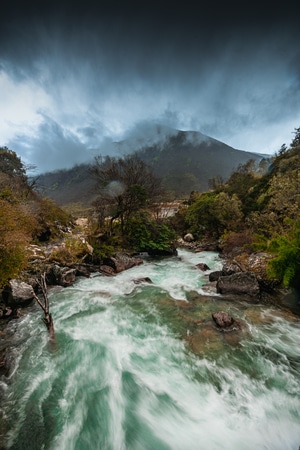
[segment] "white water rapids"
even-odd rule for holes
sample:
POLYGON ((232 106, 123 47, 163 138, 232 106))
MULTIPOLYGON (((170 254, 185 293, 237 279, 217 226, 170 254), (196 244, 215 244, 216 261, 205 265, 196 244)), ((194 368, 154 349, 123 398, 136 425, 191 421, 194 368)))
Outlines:
POLYGON ((73 287, 51 290, 49 296, 56 334, 56 348, 51 350, 40 310, 35 304, 28 315, 10 323, 12 350, 16 361, 13 373, 1 379, 1 449, 26 450, 248 450, 298 450, 300 443, 300 323, 297 318, 270 307, 260 305, 238 304, 207 296, 203 301, 194 301, 206 280, 206 275, 194 266, 203 261, 214 271, 222 266, 216 254, 209 252, 196 254, 180 249, 179 256, 155 261, 145 260, 144 264, 112 277, 98 276, 88 279, 78 279, 73 287), (248 324, 249 332, 231 340, 216 329, 211 318, 211 313, 223 309, 248 324), (133 280, 141 277, 149 277, 154 284, 135 284, 133 280))

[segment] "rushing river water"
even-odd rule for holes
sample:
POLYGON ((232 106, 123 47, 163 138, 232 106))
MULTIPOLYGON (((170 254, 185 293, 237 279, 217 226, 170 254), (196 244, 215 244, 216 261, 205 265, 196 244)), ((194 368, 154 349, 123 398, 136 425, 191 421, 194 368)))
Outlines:
POLYGON ((1 383, 1 436, 0 448, 19 450, 176 450, 252 450, 257 449, 298 450, 300 443, 300 322, 293 316, 267 306, 231 303, 208 295, 198 299, 207 277, 194 265, 203 261, 214 271, 222 266, 216 254, 208 252, 195 254, 180 249, 178 257, 154 261, 145 260, 144 264, 112 277, 99 276, 78 280, 72 288, 52 289, 49 296, 56 332, 56 346, 50 347, 40 308, 34 305, 31 312, 17 321, 10 323, 15 367, 8 379, 3 377, 1 383), (247 332, 233 334, 217 331, 210 314, 223 309, 247 324, 247 332), (132 280, 148 276, 154 284, 137 284, 132 280))

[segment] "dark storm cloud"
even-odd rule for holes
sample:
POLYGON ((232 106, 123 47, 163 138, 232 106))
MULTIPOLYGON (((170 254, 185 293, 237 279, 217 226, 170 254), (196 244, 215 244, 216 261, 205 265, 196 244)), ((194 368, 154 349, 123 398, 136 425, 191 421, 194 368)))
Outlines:
POLYGON ((117 150, 112 141, 127 137, 132 142, 140 142, 144 135, 152 142, 158 138, 156 123, 174 128, 198 130, 237 148, 262 152, 275 152, 283 142, 292 140, 292 130, 300 123, 299 54, 300 34, 295 12, 287 3, 284 7, 272 6, 272 11, 253 4, 198 4, 186 2, 180 6, 166 3, 105 1, 99 2, 46 2, 6 3, 0 21, 0 88, 5 94, 7 108, 3 120, 2 134, 4 142, 42 170, 48 170, 86 160, 98 151, 109 153, 117 150))

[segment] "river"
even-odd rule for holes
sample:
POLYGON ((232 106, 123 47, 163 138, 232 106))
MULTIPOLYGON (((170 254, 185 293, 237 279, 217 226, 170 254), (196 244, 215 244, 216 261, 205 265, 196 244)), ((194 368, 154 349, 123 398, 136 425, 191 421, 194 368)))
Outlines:
POLYGON ((9 323, 15 366, 9 377, 1 379, 1 449, 26 450, 225 450, 298 450, 300 443, 300 323, 297 317, 265 305, 227 302, 202 290, 208 278, 194 265, 204 261, 213 271, 222 267, 218 255, 212 252, 192 253, 186 250, 179 250, 179 256, 157 260, 145 259, 143 264, 112 277, 98 276, 80 279, 70 288, 52 288, 49 296, 56 334, 56 347, 50 345, 40 309, 34 304, 29 314, 9 323), (222 309, 246 323, 248 331, 231 335, 217 331, 210 314, 222 309), (150 277, 152 283, 134 283, 139 277, 150 277), (199 293, 206 294, 199 300, 199 293))

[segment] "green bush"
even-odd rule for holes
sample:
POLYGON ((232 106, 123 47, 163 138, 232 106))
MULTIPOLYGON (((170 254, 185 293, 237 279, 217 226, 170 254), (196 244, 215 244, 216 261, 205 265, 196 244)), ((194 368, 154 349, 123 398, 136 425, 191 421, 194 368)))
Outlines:
POLYGON ((294 225, 290 231, 286 234, 272 239, 270 243, 269 250, 276 255, 269 263, 268 268, 268 275, 272 278, 276 278, 280 280, 285 287, 294 286, 300 288, 300 221, 294 223, 294 225))
POLYGON ((176 239, 176 233, 164 222, 159 222, 154 220, 149 213, 144 211, 136 214, 132 216, 128 224, 127 238, 129 243, 135 251, 148 251, 146 252, 164 251, 168 250, 172 247, 174 247, 174 243, 176 239))

